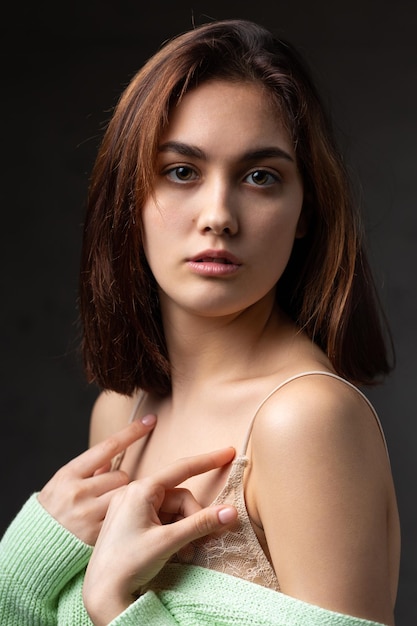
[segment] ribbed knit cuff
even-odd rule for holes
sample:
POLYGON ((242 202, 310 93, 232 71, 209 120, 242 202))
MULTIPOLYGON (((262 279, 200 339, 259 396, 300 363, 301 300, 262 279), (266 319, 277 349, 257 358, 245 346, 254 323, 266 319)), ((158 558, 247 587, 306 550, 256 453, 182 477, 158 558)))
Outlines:
POLYGON ((148 591, 131 605, 121 614, 110 623, 109 626, 148 626, 152 623, 152 626, 178 626, 178 622, 168 611, 154 592, 148 591))

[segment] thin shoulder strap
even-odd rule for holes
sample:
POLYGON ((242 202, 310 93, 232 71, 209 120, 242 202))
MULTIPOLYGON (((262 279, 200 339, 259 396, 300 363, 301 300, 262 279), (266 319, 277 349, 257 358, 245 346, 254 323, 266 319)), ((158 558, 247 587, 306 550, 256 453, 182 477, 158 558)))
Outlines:
POLYGON ((389 458, 389 454, 386 440, 379 417, 375 409, 369 400, 362 391, 361 391, 354 385, 345 379, 331 372, 316 370, 312 370, 299 373, 285 380, 275 387, 271 391, 259 404, 252 419, 243 445, 242 454, 245 456, 255 420, 259 412, 269 398, 286 385, 296 379, 313 375, 322 375, 337 379, 356 391, 364 400, 369 407, 374 416, 382 437, 382 439, 388 456, 389 458))
MULTIPOLYGON (((132 423, 135 418, 138 410, 143 400, 145 393, 143 390, 139 390, 138 394, 128 420, 128 423, 132 423)), ((125 454, 125 450, 123 450, 114 457, 111 463, 111 472, 119 469, 124 458, 125 454)))
POLYGON ((144 390, 139 390, 137 397, 129 418, 128 423, 132 423, 136 416, 136 414, 145 396, 145 394, 144 390))

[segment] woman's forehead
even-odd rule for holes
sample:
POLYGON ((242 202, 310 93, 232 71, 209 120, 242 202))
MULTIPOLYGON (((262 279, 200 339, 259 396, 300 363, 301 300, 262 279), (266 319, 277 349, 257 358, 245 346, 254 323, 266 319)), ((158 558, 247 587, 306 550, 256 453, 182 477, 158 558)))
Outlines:
POLYGON ((186 93, 179 103, 172 108, 168 124, 161 138, 160 146, 171 142, 194 145, 209 152, 220 147, 225 151, 234 151, 243 152, 267 145, 279 145, 288 153, 293 154, 293 144, 282 115, 280 108, 264 87, 260 84, 252 82, 217 80, 210 80, 186 93))

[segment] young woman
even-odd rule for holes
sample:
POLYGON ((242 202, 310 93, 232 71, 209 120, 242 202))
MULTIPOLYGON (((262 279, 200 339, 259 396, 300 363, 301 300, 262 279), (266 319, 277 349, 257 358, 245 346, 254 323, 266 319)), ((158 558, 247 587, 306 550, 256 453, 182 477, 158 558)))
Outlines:
POLYGON ((381 317, 364 249, 360 223, 324 109, 302 61, 292 47, 256 24, 237 19, 203 25, 168 42, 138 73, 122 95, 103 140, 92 175, 85 227, 79 304, 84 328, 84 352, 87 377, 101 388, 91 419, 91 448, 62 468, 38 494, 34 494, 7 532, 1 544, 2 614, 8 624, 271 624, 393 624, 399 562, 399 523, 390 466, 382 430, 375 412, 357 386, 372 384, 390 371, 381 317))

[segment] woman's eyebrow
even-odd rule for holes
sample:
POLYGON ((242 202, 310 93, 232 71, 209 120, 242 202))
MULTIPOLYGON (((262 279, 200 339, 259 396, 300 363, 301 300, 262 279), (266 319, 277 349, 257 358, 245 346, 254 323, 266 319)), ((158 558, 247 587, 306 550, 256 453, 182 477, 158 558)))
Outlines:
MULTIPOLYGON (((243 162, 269 158, 279 158, 294 162, 294 158, 286 151, 276 146, 269 146, 251 150, 243 154, 238 160, 243 162)), ((204 160, 208 160, 206 154, 199 148, 195 146, 176 141, 169 141, 158 146, 158 153, 171 151, 184 156, 192 157, 204 160)))
POLYGON ((252 150, 245 153, 242 158, 243 161, 255 161, 259 159, 272 158, 279 158, 294 162, 294 158, 287 152, 279 147, 272 146, 268 147, 252 150))
POLYGON ((158 147, 158 152, 174 152, 179 154, 185 156, 193 157, 205 160, 206 156, 204 152, 200 149, 194 146, 180 142, 174 141, 169 141, 162 144, 158 147))

